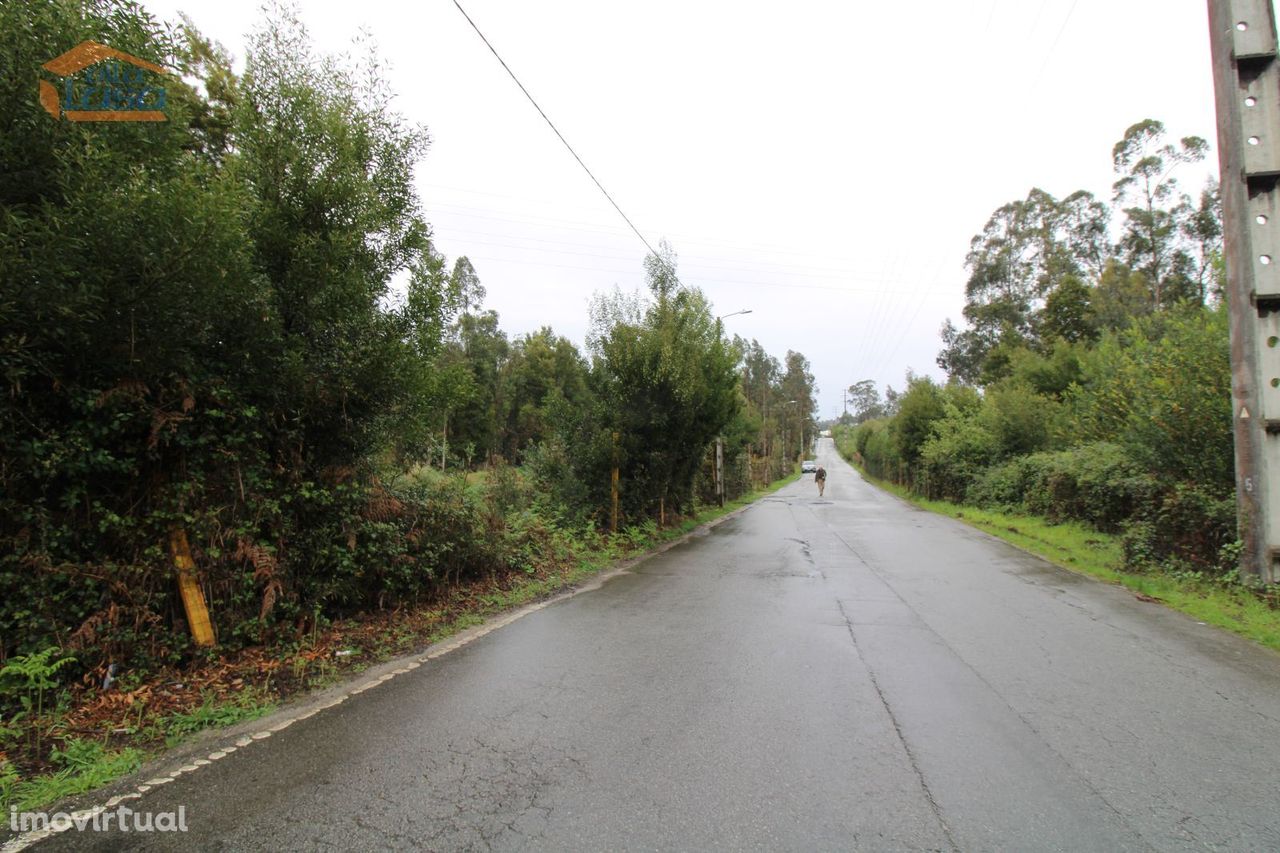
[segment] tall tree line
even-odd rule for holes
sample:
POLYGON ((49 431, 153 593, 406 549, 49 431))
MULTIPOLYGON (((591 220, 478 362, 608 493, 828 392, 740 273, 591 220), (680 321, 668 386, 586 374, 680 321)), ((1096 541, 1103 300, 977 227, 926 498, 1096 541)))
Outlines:
POLYGON ((586 353, 548 328, 510 340, 487 308, 479 273, 465 257, 450 265, 435 245, 412 180, 415 164, 430 151, 430 134, 395 111, 376 54, 339 59, 316 54, 301 22, 275 8, 250 39, 243 73, 190 23, 169 29, 124 0, 0 5, 0 98, 0 378, 0 659, 54 645, 75 652, 86 667, 174 660, 188 649, 164 543, 174 529, 185 531, 222 641, 253 643, 353 610, 411 602, 460 579, 528 569, 558 542, 604 522, 612 469, 620 468, 624 524, 688 510, 701 495, 714 441, 783 456, 778 433, 813 407, 804 357, 789 355, 758 427, 750 418, 738 344, 726 339, 703 293, 680 282, 670 250, 646 259, 647 292, 598 298, 586 353), (40 65, 88 39, 169 68, 165 122, 90 124, 51 119, 33 93, 40 65), (454 480, 413 474, 504 462, 523 465, 536 494, 513 487, 478 497, 454 480))
POLYGON ((1163 123, 1148 118, 1129 127, 1111 152, 1116 176, 1110 204, 1081 189, 1060 200, 1040 189, 998 208, 972 241, 965 263, 970 275, 965 286, 964 329, 947 320, 942 329, 943 348, 936 360, 951 378, 983 386, 1009 374, 1008 353, 1022 346, 1045 352, 1057 341, 1095 341, 1103 331, 1123 329, 1134 319, 1187 303, 1204 305, 1221 297, 1221 226, 1217 182, 1209 181, 1194 200, 1177 182, 1180 168, 1204 160, 1208 143, 1196 135, 1169 142, 1163 123), (1118 213, 1121 219, 1116 235, 1112 224, 1118 213))
POLYGON ((440 377, 451 376, 454 390, 439 429, 440 461, 465 466, 529 463, 565 506, 595 512, 610 502, 612 469, 619 469, 623 516, 637 518, 690 508, 695 496, 710 500, 714 470, 707 470, 717 440, 723 449, 729 498, 786 473, 812 440, 815 388, 806 358, 788 351, 784 365, 754 341, 728 340, 703 293, 680 282, 676 253, 664 243, 660 253, 647 259, 645 293, 600 293, 593 302, 586 354, 548 328, 509 342, 495 313, 474 302, 451 326, 438 361, 440 377))

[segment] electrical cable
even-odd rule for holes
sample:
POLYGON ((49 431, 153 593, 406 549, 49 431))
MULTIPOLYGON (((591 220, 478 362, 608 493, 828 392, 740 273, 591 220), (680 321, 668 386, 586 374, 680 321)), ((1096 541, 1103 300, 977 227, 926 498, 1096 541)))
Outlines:
POLYGON ((901 347, 903 341, 909 336, 910 330, 914 325, 927 299, 927 295, 936 284, 942 272, 943 264, 939 263, 935 268, 930 286, 920 289, 920 297, 912 314, 901 334, 897 335, 894 347, 883 361, 876 366, 877 375, 893 367, 893 361, 901 347))
MULTIPOLYGON (((745 281, 738 279, 707 278, 702 280, 709 283, 728 284, 743 287, 765 287, 789 290, 820 290, 841 293, 884 293, 882 289, 871 287, 843 287, 824 285, 810 285, 776 281, 745 281)), ((633 275, 635 270, 629 269, 624 270, 603 268, 596 266, 586 266, 521 259, 468 255, 474 261, 482 261, 489 263, 529 265, 596 272, 625 276, 633 275)))
MULTIPOLYGON (((754 273, 764 275, 782 275, 809 278, 874 282, 883 281, 883 276, 858 272, 852 269, 844 268, 794 266, 775 262, 737 263, 730 261, 715 262, 714 258, 699 259, 705 257, 698 255, 686 255, 681 267, 735 273, 754 273)), ((576 251, 552 246, 572 246, 580 248, 608 248, 591 244, 549 240, 539 238, 514 236, 509 238, 528 244, 533 243, 547 245, 522 245, 517 243, 488 241, 469 237, 464 241, 470 246, 482 246, 534 252, 599 258, 603 260, 631 260, 631 255, 576 251)), ((508 235, 448 228, 447 233, 451 235, 465 234, 486 237, 503 237, 508 235)))
POLYGON ((1072 0, 1071 5, 1049 48, 1044 55, 1044 59, 1040 68, 1029 91, 1033 92, 1038 88, 1040 81, 1048 67, 1053 54, 1078 4, 1079 0, 1072 0))
POLYGON ((879 342, 884 333, 896 290, 906 263, 905 253, 900 250, 880 276, 883 287, 879 290, 873 305, 867 314, 868 332, 861 338, 853 364, 869 364, 879 346, 879 342))
MULTIPOLYGON (((590 170, 507 64, 457 0, 453 0, 454 4, 523 93, 601 192, 644 245, 649 252, 665 266, 669 266, 663 258, 656 252, 643 235, 590 170)), ((675 271, 670 269, 671 274, 675 276, 675 271)))

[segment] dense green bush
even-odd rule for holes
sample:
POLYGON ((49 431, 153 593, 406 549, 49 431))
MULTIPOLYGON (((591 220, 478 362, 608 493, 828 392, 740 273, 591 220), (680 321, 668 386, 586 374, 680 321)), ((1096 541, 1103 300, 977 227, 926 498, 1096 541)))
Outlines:
POLYGON ((1167 491, 1161 499, 1153 520, 1149 550, 1159 560, 1177 560, 1193 566, 1198 570, 1215 570, 1225 574, 1235 569, 1236 558, 1230 547, 1236 540, 1235 490, 1199 484, 1179 483, 1167 491))
POLYGON ((966 497, 971 502, 981 506, 1011 508, 1042 515, 1053 520, 1082 520, 1108 532, 1118 530, 1128 519, 1150 512, 1157 492, 1155 480, 1134 462, 1126 450, 1118 445, 1102 442, 1078 446, 1064 451, 1038 453, 1016 458, 985 472, 975 480, 966 497))
POLYGON ((912 375, 898 415, 890 419, 863 423, 841 442, 873 475, 904 484, 923 495, 1042 515, 1053 520, 1079 519, 1105 531, 1125 531, 1129 559, 1137 564, 1176 563, 1226 571, 1236 534, 1230 400, 1229 346, 1226 309, 1185 304, 1133 320, 1127 327, 1103 332, 1100 340, 1052 341, 1046 352, 1002 344, 1002 377, 979 392, 954 383, 944 386, 912 375))
POLYGON ((898 452, 898 447, 891 425, 892 419, 877 419, 864 422, 854 430, 854 445, 858 455, 872 476, 895 481, 900 481, 903 475, 904 463, 898 452))
POLYGON ((1040 481, 1042 469, 1038 459, 1032 456, 1011 459, 987 469, 974 479, 965 496, 965 501, 976 505, 1006 511, 1026 511, 1025 498, 1040 481))
POLYGON ((946 399, 942 388, 929 377, 909 376, 907 389, 900 398, 898 414, 891 420, 891 429, 894 438, 896 455, 910 470, 918 461, 925 444, 933 434, 934 424, 947 415, 946 399))
POLYGON ((924 444, 921 452, 919 490, 928 497, 963 500, 974 482, 1001 456, 1000 439, 986 428, 984 420, 974 415, 966 415, 953 408, 946 417, 935 422, 934 433, 924 444))
POLYGON ((1193 482, 1229 489, 1234 483, 1229 344, 1226 308, 1205 309, 1190 307, 1147 318, 1121 333, 1108 335, 1084 359, 1084 377, 1068 396, 1073 413, 1070 431, 1079 440, 1111 441, 1124 446, 1135 459, 1167 484, 1193 482))
POLYGON ((988 390, 983 397, 979 417, 983 427, 996 440, 998 457, 1002 458, 1033 453, 1046 449, 1050 444, 1051 434, 1058 407, 1055 401, 1039 394, 1026 385, 1013 382, 1006 382, 988 390))

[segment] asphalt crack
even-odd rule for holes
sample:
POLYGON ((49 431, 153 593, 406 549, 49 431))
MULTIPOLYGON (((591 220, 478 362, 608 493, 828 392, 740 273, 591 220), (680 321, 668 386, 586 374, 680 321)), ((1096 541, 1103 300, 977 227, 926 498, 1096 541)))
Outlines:
POLYGON ((898 719, 872 667, 859 646, 851 618, 842 600, 838 599, 836 601, 846 625, 853 647, 887 715, 932 813, 952 850, 957 852, 961 849, 948 824, 913 751, 905 735, 898 719))
POLYGON ((582 757, 567 750, 534 741, 509 741, 499 731, 449 744, 423 774, 425 802, 420 802, 419 811, 427 823, 421 834, 430 846, 449 849, 486 850, 520 848, 545 837, 554 809, 544 796, 571 778, 589 778, 582 757))

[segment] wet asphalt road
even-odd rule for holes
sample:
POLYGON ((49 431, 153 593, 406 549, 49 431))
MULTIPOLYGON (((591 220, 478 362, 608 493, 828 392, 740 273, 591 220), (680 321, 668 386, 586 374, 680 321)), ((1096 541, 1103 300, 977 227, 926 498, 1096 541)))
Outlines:
POLYGON ((831 475, 824 500, 808 477, 707 533, 580 595, 536 611, 465 646, 129 803, 155 813, 187 806, 187 835, 61 835, 39 848, 566 850, 1280 850, 1280 656, 1119 590, 1063 572, 956 522, 919 511, 864 484, 826 442, 818 456, 831 475))

